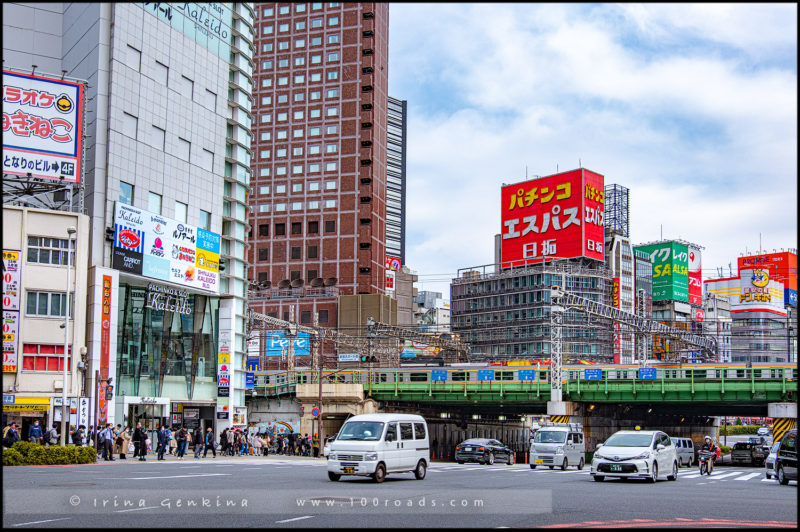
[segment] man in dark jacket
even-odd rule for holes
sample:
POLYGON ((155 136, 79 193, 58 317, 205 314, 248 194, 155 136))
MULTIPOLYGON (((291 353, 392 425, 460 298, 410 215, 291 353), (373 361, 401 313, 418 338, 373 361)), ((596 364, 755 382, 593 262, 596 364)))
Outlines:
POLYGON ((3 441, 3 445, 10 448, 15 443, 20 440, 20 435, 17 429, 16 423, 11 423, 4 437, 3 441))
POLYGON ((204 436, 201 428, 198 426, 194 431, 192 436, 193 440, 193 444, 195 448, 195 458, 198 459, 200 458, 200 453, 204 446, 204 436))
POLYGON ((211 449, 214 457, 216 459, 215 440, 213 430, 209 427, 207 430, 205 437, 205 448, 203 456, 205 458, 209 449, 211 449))
POLYGON ((178 446, 177 455, 179 460, 183 460, 186 450, 187 445, 188 433, 186 427, 181 427, 178 431, 176 435, 176 439, 178 446))
POLYGON ((134 452, 134 457, 139 456, 139 461, 146 461, 145 457, 147 450, 146 441, 147 437, 146 433, 142 427, 141 422, 137 422, 137 425, 133 435, 133 439, 135 451, 134 452))
POLYGON ((157 454, 157 460, 165 460, 164 455, 168 442, 165 428, 162 424, 158 429, 157 434, 158 445, 157 454))
POLYGON ((73 445, 77 446, 81 446, 82 442, 83 430, 85 429, 84 425, 79 425, 76 429, 71 435, 73 445))
POLYGON ((223 456, 226 454, 228 441, 227 440, 227 434, 228 428, 226 427, 223 431, 220 436, 220 445, 221 455, 223 456))

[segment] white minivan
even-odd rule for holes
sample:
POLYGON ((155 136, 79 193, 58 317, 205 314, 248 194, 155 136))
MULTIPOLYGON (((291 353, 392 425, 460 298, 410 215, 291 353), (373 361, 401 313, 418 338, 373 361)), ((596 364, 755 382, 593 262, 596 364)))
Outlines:
POLYGON ((586 449, 582 424, 578 423, 563 423, 545 422, 536 432, 530 443, 530 468, 534 469, 538 466, 547 466, 551 469, 558 467, 564 470, 573 465, 582 470, 584 466, 586 449))
POLYGON ((370 476, 378 483, 383 482, 387 473, 413 472, 418 480, 425 478, 430 452, 428 429, 424 418, 418 415, 402 414, 376 413, 359 415, 349 418, 342 427, 335 440, 330 443, 330 452, 327 463, 329 480, 337 481, 344 475, 370 476))

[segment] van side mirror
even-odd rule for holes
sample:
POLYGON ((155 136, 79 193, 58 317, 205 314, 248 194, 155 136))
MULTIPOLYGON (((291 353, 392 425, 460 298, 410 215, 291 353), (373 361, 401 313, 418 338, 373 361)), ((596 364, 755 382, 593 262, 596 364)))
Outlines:
POLYGON ((660 451, 660 450, 664 450, 665 448, 666 447, 662 444, 658 444, 656 448, 656 449, 660 451))
POLYGON ((385 440, 387 442, 392 442, 394 439, 394 435, 391 433, 387 433, 385 440))
POLYGON ((598 443, 600 444, 597 444, 596 448, 598 449, 602 447, 605 444, 601 443, 598 443))

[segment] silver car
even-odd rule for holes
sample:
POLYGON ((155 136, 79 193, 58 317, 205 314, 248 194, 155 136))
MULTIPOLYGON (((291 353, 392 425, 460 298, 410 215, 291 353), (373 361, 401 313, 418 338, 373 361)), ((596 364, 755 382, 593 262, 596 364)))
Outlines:
POLYGON ((608 438, 604 445, 600 444, 593 456, 590 473, 595 481, 602 481, 606 477, 645 478, 655 483, 660 476, 666 475, 668 480, 677 480, 678 472, 678 461, 675 447, 668 435, 660 431, 619 431, 608 438))
POLYGON ((773 443, 773 445, 768 456, 765 461, 765 474, 767 479, 771 479, 775 474, 774 466, 777 453, 778 449, 780 446, 780 442, 773 443))

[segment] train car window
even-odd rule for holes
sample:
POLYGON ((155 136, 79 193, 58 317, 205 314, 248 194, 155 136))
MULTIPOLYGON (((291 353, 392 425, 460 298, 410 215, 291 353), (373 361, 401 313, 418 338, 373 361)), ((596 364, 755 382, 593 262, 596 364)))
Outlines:
POLYGON ((409 376, 409 381, 412 382, 427 382, 428 380, 428 374, 426 373, 410 373, 409 376))
POLYGON ((461 371, 463 372, 452 372, 451 375, 451 380, 454 382, 464 382, 466 379, 466 372, 461 371))
POLYGON ((381 373, 379 376, 379 378, 380 382, 384 383, 388 382, 388 375, 385 373, 381 373))
POLYGON ((752 371, 754 371, 754 378, 761 378, 762 374, 762 370, 758 369, 752 371))
POLYGON ((745 377, 744 370, 736 370, 736 377, 739 378, 743 378, 745 377))
POLYGON ((496 380, 506 381, 510 381, 514 380, 514 372, 512 371, 500 371, 496 372, 496 380))

